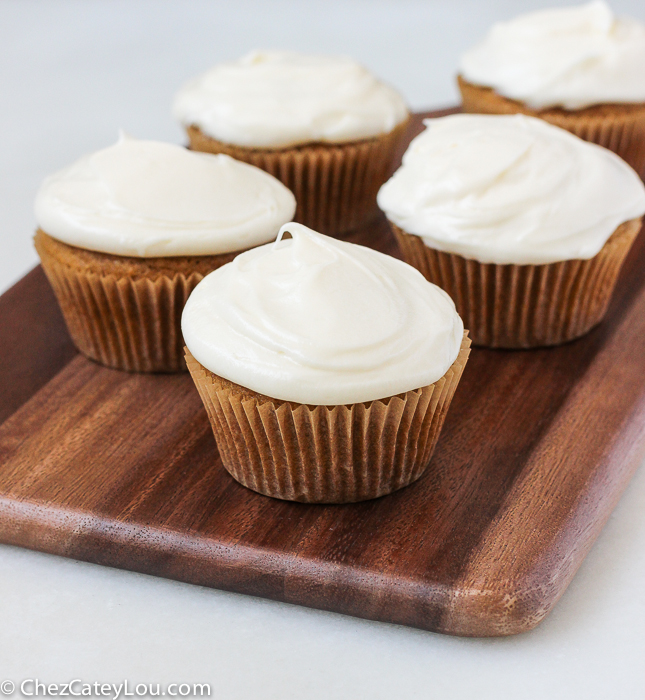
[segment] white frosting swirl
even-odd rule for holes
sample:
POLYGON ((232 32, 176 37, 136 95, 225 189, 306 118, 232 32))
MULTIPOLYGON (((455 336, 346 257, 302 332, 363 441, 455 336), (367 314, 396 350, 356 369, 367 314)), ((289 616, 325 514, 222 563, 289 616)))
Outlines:
POLYGON ((193 255, 212 255, 246 249, 272 240, 281 225, 293 218, 296 205, 294 196, 282 183, 264 171, 226 156, 192 152, 176 145, 152 141, 140 141, 122 135, 116 145, 83 157, 72 165, 45 179, 36 197, 35 213, 38 224, 48 235, 74 246, 117 255, 141 257, 159 257, 193 255))
POLYGON ((378 203, 389 219, 406 232, 420 236, 429 247, 457 254, 486 263, 511 264, 543 264, 569 259, 587 259, 596 255, 613 232, 623 222, 641 216, 645 211, 645 187, 635 171, 611 151, 585 141, 540 119, 518 115, 505 116, 461 114, 425 121, 427 129, 414 139, 404 156, 402 166, 378 193, 378 203))
POLYGON ((220 141, 247 147, 278 148, 313 142, 341 143, 388 133, 408 117, 408 110, 400 94, 380 81, 358 63, 346 57, 308 55, 279 51, 260 52, 255 51, 234 62, 220 64, 203 75, 192 80, 177 94, 173 109, 175 117, 186 126, 197 126, 204 133, 220 141))
POLYGON ((462 76, 469 82, 493 88, 501 95, 523 102, 534 110, 557 106, 572 110, 603 103, 645 103, 645 25, 631 19, 616 19, 604 0, 595 0, 582 6, 536 12, 494 25, 484 41, 463 55, 460 68, 462 76))
POLYGON ((269 397, 313 405, 341 405, 376 400, 426 386, 442 377, 458 355, 464 326, 450 297, 409 265, 368 248, 326 237, 296 223, 284 225, 276 242, 241 254, 232 262, 206 276, 192 293, 183 312, 182 330, 188 349, 201 364, 216 374, 269 397), (285 230, 294 238, 280 240, 285 230))

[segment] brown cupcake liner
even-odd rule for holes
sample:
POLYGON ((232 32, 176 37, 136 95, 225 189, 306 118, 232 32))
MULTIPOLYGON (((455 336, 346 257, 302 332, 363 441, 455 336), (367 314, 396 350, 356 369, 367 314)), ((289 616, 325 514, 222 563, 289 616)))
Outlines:
POLYGON ((346 503, 376 498, 406 486, 419 478, 428 466, 453 396, 468 358, 470 341, 466 330, 458 357, 443 377, 433 384, 416 390, 372 402, 335 406, 310 406, 272 399, 221 378, 206 369, 186 350, 187 365, 206 408, 223 464, 232 477, 248 488, 274 498, 313 503, 346 503))
POLYGON ((34 240, 45 272, 57 298, 72 340, 81 353, 105 366, 134 372, 177 372, 186 370, 180 322, 183 308, 192 290, 208 272, 233 259, 237 253, 211 256, 148 259, 114 256, 81 249, 62 243, 39 231, 34 240))
POLYGON ((297 205, 294 220, 326 235, 338 235, 355 229, 369 222, 378 212, 376 197, 379 188, 391 174, 396 154, 409 125, 409 118, 389 133, 371 139, 341 144, 310 144, 282 149, 260 149, 240 147, 213 139, 193 126, 187 128, 191 149, 216 154, 222 153, 265 170, 278 179, 295 194, 297 205))
POLYGON ((520 113, 539 118, 571 132, 584 140, 600 145, 614 152, 630 164, 642 178, 645 174, 645 103, 633 104, 614 104, 598 105, 578 110, 568 110, 557 108, 534 110, 519 102, 502 96, 490 88, 475 85, 468 82, 459 76, 458 83, 462 97, 463 111, 470 113, 505 114, 520 113))
POLYGON ((541 265, 487 264, 428 247, 419 236, 409 234, 391 224, 405 261, 417 268, 428 280, 444 289, 452 298, 475 345, 502 348, 528 348, 561 344, 583 335, 600 322, 604 317, 624 259, 641 227, 641 219, 634 219, 620 225, 596 256, 588 260, 569 260, 541 265))

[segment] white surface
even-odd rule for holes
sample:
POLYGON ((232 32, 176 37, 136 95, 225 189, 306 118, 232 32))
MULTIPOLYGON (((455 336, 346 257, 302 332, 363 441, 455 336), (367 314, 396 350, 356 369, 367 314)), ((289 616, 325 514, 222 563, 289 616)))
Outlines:
MULTIPOLYGON (((639 700, 645 695, 645 677, 639 666, 645 654, 645 604, 641 590, 645 574, 645 472, 640 472, 565 596, 542 625, 528 635, 498 640, 463 640, 218 592, 0 546, 0 680, 34 678, 50 683, 80 678, 88 682, 128 679, 135 682, 212 682, 212 697, 227 700, 466 699, 639 700)), ((237 0, 229 3, 103 1, 0 2, 1 107, 0 112, 0 287, 5 288, 36 263, 31 244, 33 196, 43 177, 87 152, 111 144, 118 126, 138 137, 182 141, 181 133, 170 117, 171 97, 184 80, 220 60, 235 57, 256 46, 350 53, 404 92, 413 107, 449 104, 456 100, 452 75, 460 53, 481 38, 492 21, 535 8, 568 3, 542 0, 454 0, 443 2, 324 0, 286 2, 237 0)), ((643 0, 615 1, 614 9, 645 19, 643 0)))

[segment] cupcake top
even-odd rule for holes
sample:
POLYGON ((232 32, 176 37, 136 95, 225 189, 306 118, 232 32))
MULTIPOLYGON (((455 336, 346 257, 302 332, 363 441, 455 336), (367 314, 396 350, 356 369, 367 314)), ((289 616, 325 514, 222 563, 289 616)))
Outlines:
POLYGON ((138 140, 122 135, 115 145, 83 157, 70 166, 45 179, 36 197, 35 213, 38 224, 47 234, 65 243, 90 250, 124 256, 151 257, 210 255, 237 251, 265 243, 274 238, 280 226, 293 217, 296 206, 294 195, 275 178, 256 167, 239 162, 227 156, 192 152, 178 146, 159 142, 138 140))
POLYGON ((378 202, 388 219, 408 233, 418 235, 430 247, 486 263, 509 264, 542 264, 571 259, 587 259, 595 256, 618 226, 625 221, 639 217, 645 212, 645 187, 633 169, 611 151, 581 139, 540 119, 519 115, 502 116, 461 114, 425 121, 427 129, 412 141, 397 172, 379 191, 378 202))
POLYGON ((458 356, 464 328, 450 297, 409 265, 371 249, 321 235, 300 224, 292 223, 283 226, 276 242, 248 251, 205 277, 192 292, 182 315, 182 330, 187 347, 196 359, 211 372, 268 397, 310 405, 342 405, 377 400, 426 386, 441 378, 458 356), (288 231, 292 239, 281 238, 288 231))
POLYGON ((279 148, 314 142, 340 143, 358 140, 388 133, 407 118, 408 110, 400 94, 379 80, 358 63, 348 57, 308 55, 283 51, 255 51, 236 61, 221 64, 189 82, 176 96, 173 111, 176 118, 186 126, 196 126, 205 134, 220 141, 246 147, 279 148))
POLYGON ((617 19, 604 0, 595 0, 582 6, 542 11, 524 15, 510 21, 495 24, 484 41, 463 55, 460 68, 462 76, 471 83, 493 88, 498 94, 524 103, 535 110, 559 106, 572 110, 603 103, 645 103, 645 26, 633 19, 617 19))

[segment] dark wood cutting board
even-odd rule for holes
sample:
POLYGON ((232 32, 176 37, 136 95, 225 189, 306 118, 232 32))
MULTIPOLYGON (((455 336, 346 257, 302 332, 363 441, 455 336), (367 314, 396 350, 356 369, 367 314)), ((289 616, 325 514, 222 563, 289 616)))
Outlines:
MULTIPOLYGON (((106 369, 81 357, 71 344, 49 285, 38 267, 0 299, 0 541, 82 560, 293 603, 457 635, 506 635, 528 630, 544 618, 566 588, 645 453, 645 235, 640 235, 625 265, 606 322, 582 339, 559 348, 530 351, 473 350, 427 474, 409 488, 375 501, 343 506, 313 506, 271 500, 239 486, 222 468, 204 410, 189 375, 134 375, 106 369)), ((397 255, 396 245, 383 218, 349 239, 397 255)), ((418 116, 409 136, 421 130, 418 116)))

